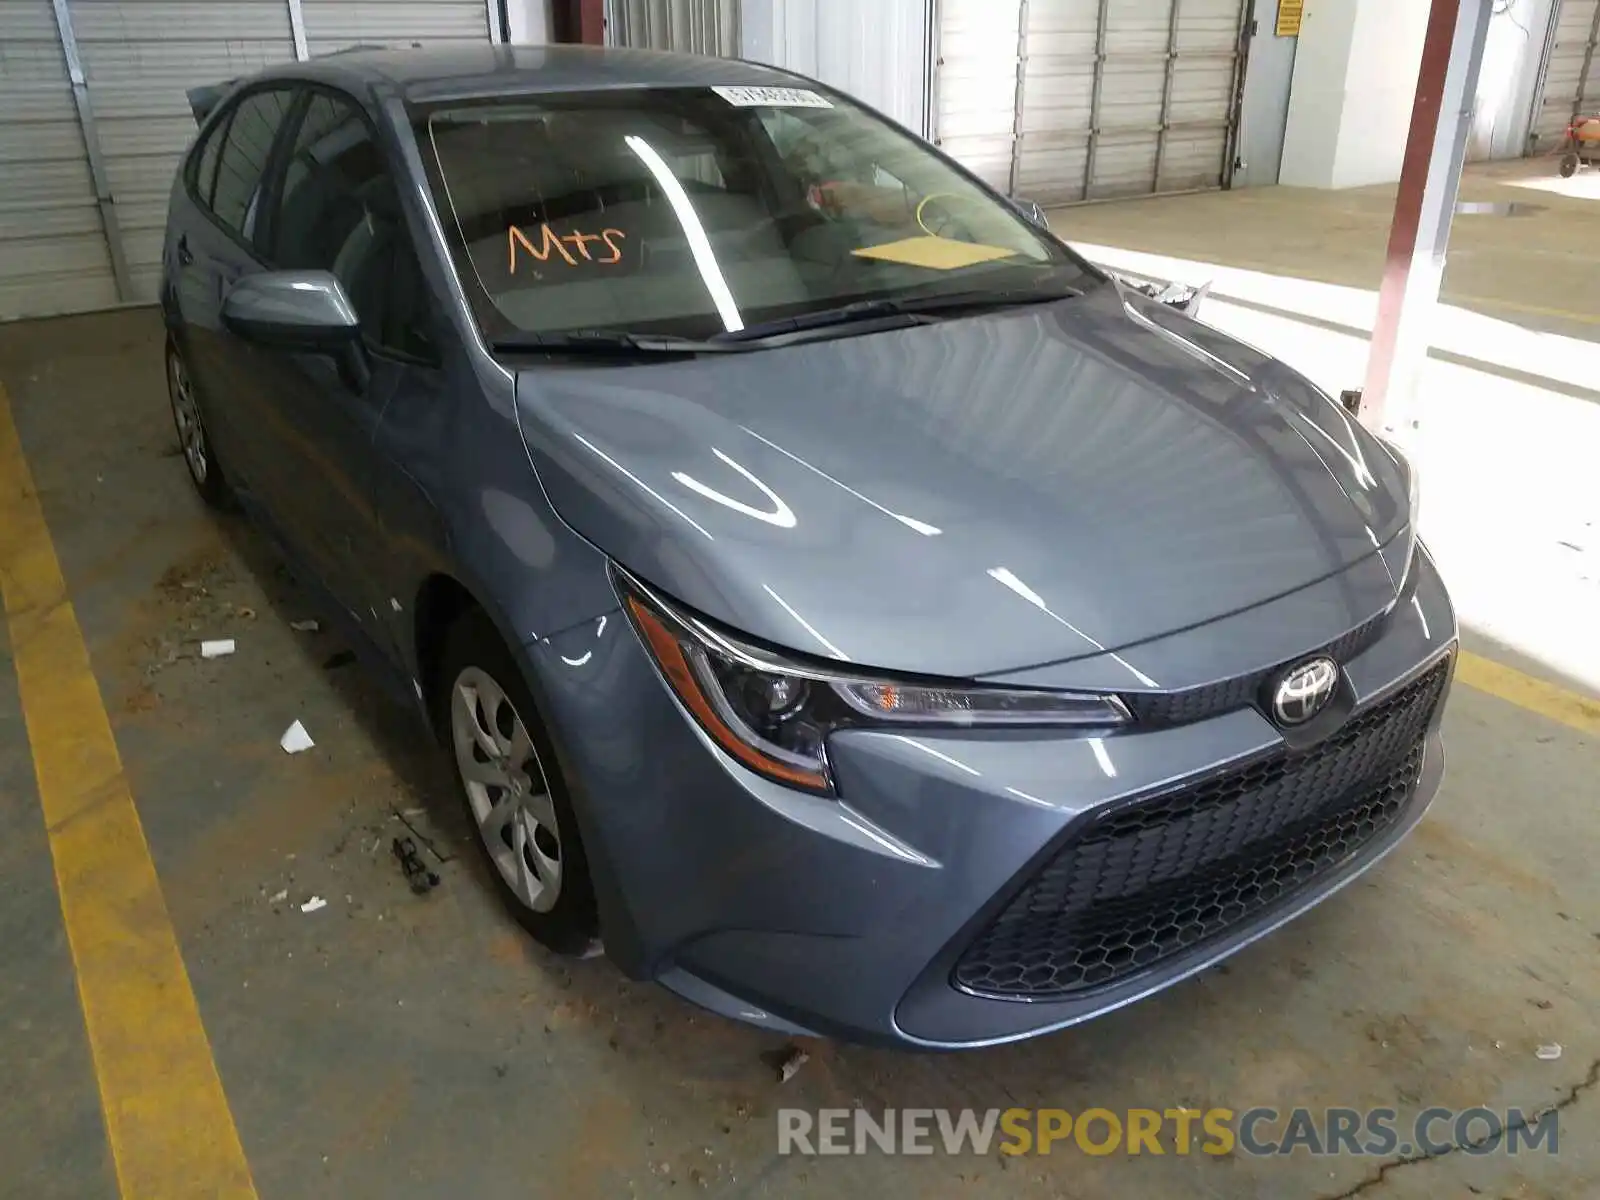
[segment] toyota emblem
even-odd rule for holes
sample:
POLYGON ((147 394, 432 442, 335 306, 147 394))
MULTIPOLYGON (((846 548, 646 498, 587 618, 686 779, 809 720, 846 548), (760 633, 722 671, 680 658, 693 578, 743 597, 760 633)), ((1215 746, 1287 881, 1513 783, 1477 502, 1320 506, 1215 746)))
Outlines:
POLYGON ((1333 696, 1340 672, 1334 661, 1326 657, 1317 657, 1290 669, 1278 683, 1272 698, 1272 715, 1281 726, 1297 726, 1308 721, 1319 713, 1333 696))

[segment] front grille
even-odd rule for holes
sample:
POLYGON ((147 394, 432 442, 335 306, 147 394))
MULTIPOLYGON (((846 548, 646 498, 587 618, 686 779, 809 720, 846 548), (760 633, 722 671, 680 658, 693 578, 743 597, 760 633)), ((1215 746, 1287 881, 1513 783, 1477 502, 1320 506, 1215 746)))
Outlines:
POLYGON ((1243 708, 1255 702, 1269 679, 1293 663, 1318 655, 1326 655, 1342 666, 1370 646, 1381 634, 1388 612, 1381 612, 1332 642, 1276 666, 1214 683, 1181 690, 1156 693, 1127 693, 1124 697, 1135 719, 1146 726, 1164 726, 1193 722, 1243 708))
POLYGON ((1448 659, 1398 692, 1354 716, 1329 738, 1303 753, 1283 751, 1193 786, 1112 811, 1084 828, 1046 862, 959 959, 953 976, 959 987, 985 995, 1033 999, 1062 996, 1116 982, 1232 927, 1347 860, 1399 818, 1421 773, 1424 736, 1449 674, 1448 659))

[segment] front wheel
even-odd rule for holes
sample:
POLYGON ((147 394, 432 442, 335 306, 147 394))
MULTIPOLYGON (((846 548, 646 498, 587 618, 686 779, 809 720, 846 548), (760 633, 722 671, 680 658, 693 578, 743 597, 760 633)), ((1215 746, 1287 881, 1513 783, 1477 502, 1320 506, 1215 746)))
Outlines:
POLYGON ((520 924, 538 940, 558 953, 579 954, 589 950, 597 931, 595 901, 578 828, 550 740, 516 664, 490 622, 479 612, 468 612, 448 633, 439 680, 448 693, 435 697, 435 711, 444 723, 467 811, 504 903, 520 924))
POLYGON ((1559 173, 1562 178, 1568 178, 1575 174, 1579 165, 1579 157, 1576 153, 1570 152, 1563 155, 1558 166, 1559 173))
POLYGON ((194 486, 207 506, 220 509, 227 508, 230 496, 228 486, 209 442, 197 390, 183 354, 174 341, 169 339, 166 350, 166 371, 171 408, 180 448, 194 486))

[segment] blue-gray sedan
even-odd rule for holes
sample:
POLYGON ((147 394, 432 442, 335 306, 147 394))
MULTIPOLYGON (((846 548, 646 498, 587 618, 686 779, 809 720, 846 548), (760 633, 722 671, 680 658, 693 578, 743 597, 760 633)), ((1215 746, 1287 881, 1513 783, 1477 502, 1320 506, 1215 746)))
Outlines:
POLYGON ((1442 776, 1438 728, 1458 635, 1449 599, 1415 531, 1416 479, 1406 460, 1291 369, 1104 275, 966 170, 871 110, 816 82, 748 63, 618 51, 491 47, 340 54, 194 94, 202 126, 172 191, 162 290, 172 408, 189 473, 206 501, 242 503, 449 750, 494 880, 523 926, 552 949, 592 951, 717 1012, 772 1028, 934 1048, 985 1045, 1061 1029, 1188 977, 1317 903, 1374 863, 1420 819, 1442 776))

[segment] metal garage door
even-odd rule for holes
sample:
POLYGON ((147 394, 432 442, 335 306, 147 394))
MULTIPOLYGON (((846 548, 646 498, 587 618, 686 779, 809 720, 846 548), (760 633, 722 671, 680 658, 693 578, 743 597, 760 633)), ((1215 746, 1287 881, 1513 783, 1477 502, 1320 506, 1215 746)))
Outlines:
POLYGON ((1237 110, 1241 39, 1246 0, 942 0, 940 7, 936 139, 943 148, 1000 189, 1047 204, 1222 186, 1226 180, 1237 110))
POLYGON ((647 46, 652 50, 676 50, 686 54, 722 54, 723 58, 733 58, 739 54, 739 0, 606 0, 606 34, 615 46, 647 46))
POLYGON ((495 0, 0 0, 0 315, 0 319, 96 309, 120 302, 152 302, 156 296, 167 199, 176 166, 196 129, 185 98, 188 88, 248 74, 268 65, 365 42, 386 44, 484 42, 499 8, 495 0), (75 104, 71 62, 81 64, 80 104, 75 104), (98 145, 98 170, 91 170, 89 144, 98 145))
POLYGON ((1563 136, 1569 120, 1581 111, 1592 112, 1600 110, 1600 56, 1596 49, 1600 34, 1600 0, 1562 0, 1546 62, 1540 104, 1535 108, 1532 131, 1534 149, 1542 151, 1553 149, 1563 136))
POLYGON ((490 38, 491 11, 497 7, 492 0, 383 0, 300 0, 309 52, 315 56, 360 43, 403 44, 418 42, 428 45, 483 42, 490 38))
POLYGON ((607 30, 609 40, 616 45, 731 57, 740 54, 739 0, 607 0, 607 30))
POLYGON ((117 290, 68 68, 50 0, 0 0, 0 217, 0 316, 97 307, 116 302, 117 290))

